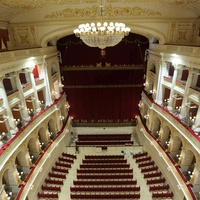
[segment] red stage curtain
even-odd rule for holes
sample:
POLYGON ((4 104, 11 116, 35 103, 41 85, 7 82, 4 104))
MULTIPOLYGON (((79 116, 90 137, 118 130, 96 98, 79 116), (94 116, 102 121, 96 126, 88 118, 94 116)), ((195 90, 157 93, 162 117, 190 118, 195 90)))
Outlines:
POLYGON ((123 120, 125 119, 132 120, 138 112, 138 106, 136 106, 140 100, 140 96, 142 89, 141 87, 131 87, 129 88, 73 88, 67 89, 67 96, 70 103, 70 115, 74 117, 74 119, 98 120, 103 119, 123 120))

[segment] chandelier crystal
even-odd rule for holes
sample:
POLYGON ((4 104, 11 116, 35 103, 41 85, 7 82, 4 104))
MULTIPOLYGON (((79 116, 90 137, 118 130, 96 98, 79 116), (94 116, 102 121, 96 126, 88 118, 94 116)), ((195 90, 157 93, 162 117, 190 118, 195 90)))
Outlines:
POLYGON ((117 23, 109 22, 111 23, 105 22, 96 22, 98 23, 93 23, 89 24, 89 23, 84 24, 80 24, 77 29, 74 30, 74 32, 75 36, 80 37, 81 40, 87 45, 91 47, 99 47, 100 49, 104 49, 107 47, 111 47, 117 45, 123 38, 129 34, 130 30, 130 28, 126 27, 124 23, 120 23, 116 22, 117 23))

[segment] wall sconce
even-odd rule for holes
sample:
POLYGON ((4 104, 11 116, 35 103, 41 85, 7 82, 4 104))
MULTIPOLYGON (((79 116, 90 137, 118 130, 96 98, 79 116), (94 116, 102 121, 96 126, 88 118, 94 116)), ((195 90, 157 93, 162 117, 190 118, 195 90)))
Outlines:
POLYGON ((29 158, 30 161, 32 161, 34 157, 32 154, 29 158))
POLYGON ((155 94, 155 91, 154 90, 150 90, 149 93, 151 94, 155 94))
POLYGON ((44 101, 39 101, 40 106, 42 104, 44 104, 44 101))
POLYGON ((28 109, 30 108, 27 109, 28 113, 29 114, 33 113, 33 109, 28 109))
POLYGON ((140 101, 138 105, 139 108, 143 107, 142 106, 142 101, 140 101))
POLYGON ((61 116, 61 120, 64 120, 65 117, 63 116, 61 116))
POLYGON ((17 126, 20 122, 20 119, 14 119, 14 122, 17 126))
POLYGON ((181 111, 181 106, 176 106, 176 108, 174 108, 178 111, 181 111))
POLYGON ((10 200, 12 197, 13 193, 8 191, 7 193, 6 191, 6 194, 7 200, 10 200))
POLYGON ((150 117, 148 115, 144 115, 144 118, 147 119, 150 117))
POLYGON ((44 144, 42 141, 40 144, 40 146, 41 148, 44 144))
POLYGON ((69 109, 70 107, 70 106, 67 101, 66 108, 69 109))
POLYGON ((18 172, 18 176, 21 180, 21 178, 23 174, 23 172, 18 172))
POLYGON ((181 159, 181 155, 179 154, 176 155, 176 156, 178 159, 179 161, 181 159))
POLYGON ((160 135, 160 131, 156 131, 156 132, 158 135, 159 137, 160 135))
POLYGON ((170 145, 170 141, 167 141, 165 142, 168 147, 170 145))
POLYGON ((148 84, 146 83, 142 84, 146 87, 148 84))
POLYGON ((192 116, 194 117, 190 116, 190 119, 192 123, 195 123, 196 117, 197 116, 192 116))
POLYGON ((189 174, 190 178, 192 178, 194 174, 194 170, 193 172, 189 171, 188 172, 188 176, 189 174))

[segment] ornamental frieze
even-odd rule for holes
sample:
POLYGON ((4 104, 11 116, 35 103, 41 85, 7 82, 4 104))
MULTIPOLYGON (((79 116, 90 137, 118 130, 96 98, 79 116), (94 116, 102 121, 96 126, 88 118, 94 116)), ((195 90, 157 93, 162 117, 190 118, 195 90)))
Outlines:
MULTIPOLYGON (((138 6, 130 7, 114 7, 110 5, 109 6, 105 6, 105 9, 103 15, 107 17, 113 17, 122 16, 120 17, 127 16, 140 16, 138 17, 145 16, 161 16, 161 13, 152 9, 142 8, 138 6)), ((80 8, 76 8, 74 9, 70 8, 59 11, 53 12, 52 13, 45 16, 45 19, 62 19, 66 18, 93 17, 99 17, 100 15, 100 13, 98 11, 99 7, 93 6, 94 7, 80 8)))
MULTIPOLYGON (((80 5, 80 3, 83 4, 92 4, 99 5, 99 0, 36 0, 32 1, 22 0, 1 0, 1 2, 0 2, 3 6, 8 7, 11 9, 14 9, 20 11, 32 10, 41 8, 45 8, 49 6, 59 5, 60 6, 68 6, 69 4, 80 5)), ((200 0, 106 0, 105 3, 135 3, 133 4, 142 3, 157 3, 158 5, 173 6, 189 8, 190 6, 193 10, 199 5, 196 5, 200 3, 200 0)))

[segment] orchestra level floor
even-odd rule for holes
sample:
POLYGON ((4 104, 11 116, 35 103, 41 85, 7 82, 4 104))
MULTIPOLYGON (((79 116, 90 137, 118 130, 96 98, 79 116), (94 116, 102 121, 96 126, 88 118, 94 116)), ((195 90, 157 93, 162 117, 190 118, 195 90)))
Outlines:
MULTIPOLYGON (((75 155, 77 155, 77 159, 74 160, 74 164, 72 164, 72 168, 70 170, 66 180, 65 181, 61 192, 59 195, 59 200, 65 200, 63 199, 71 200, 70 195, 70 186, 73 186, 73 180, 76 180, 76 171, 84 158, 85 155, 121 155, 122 153, 121 154, 122 150, 125 154, 125 157, 133 170, 134 177, 137 181, 137 185, 139 185, 141 189, 140 192, 141 197, 140 200, 150 200, 152 199, 151 194, 144 178, 143 179, 143 175, 131 155, 131 153, 135 153, 143 151, 142 150, 142 146, 133 146, 131 147, 125 146, 123 147, 108 147, 107 151, 103 152, 98 148, 92 147, 80 147, 79 149, 79 153, 75 155)), ((75 147, 66 147, 66 148, 65 152, 73 154, 75 154, 75 147)))

